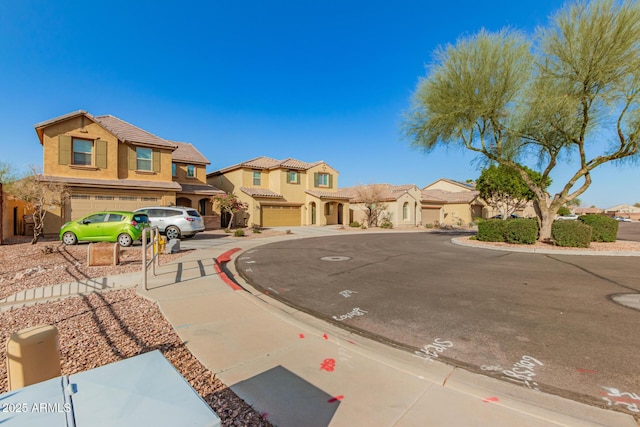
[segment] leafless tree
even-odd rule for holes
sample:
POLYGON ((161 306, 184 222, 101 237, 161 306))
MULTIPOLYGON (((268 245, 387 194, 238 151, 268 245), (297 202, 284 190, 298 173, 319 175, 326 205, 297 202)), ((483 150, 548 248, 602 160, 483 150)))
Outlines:
POLYGON ((27 204, 28 209, 33 210, 33 214, 34 226, 32 244, 35 244, 44 231, 44 220, 48 210, 52 208, 60 207, 63 203, 67 194, 67 190, 65 186, 59 183, 51 182, 46 181, 36 166, 30 166, 31 173, 24 178, 11 182, 7 192, 11 194, 16 198, 23 201, 27 204))
POLYGON ((388 189, 385 185, 379 184, 373 184, 371 185, 365 185, 357 187, 353 190, 354 195, 351 200, 351 203, 358 204, 365 213, 368 227, 378 226, 378 220, 380 220, 388 205, 385 201, 388 196, 388 189))

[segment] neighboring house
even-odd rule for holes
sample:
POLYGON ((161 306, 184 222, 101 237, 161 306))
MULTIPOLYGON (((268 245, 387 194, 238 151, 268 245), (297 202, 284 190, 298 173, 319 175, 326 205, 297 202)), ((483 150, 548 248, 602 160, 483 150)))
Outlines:
POLYGON ((442 178, 424 187, 421 192, 421 218, 423 224, 460 225, 467 225, 472 222, 475 217, 486 217, 484 210, 486 203, 479 197, 479 193, 472 183, 464 183, 452 180, 442 178))
POLYGON ((592 207, 577 207, 573 209, 573 213, 579 215, 585 215, 600 214, 604 213, 603 209, 592 207))
MULTIPOLYGON (((247 209, 235 218, 236 225, 254 225, 263 227, 280 226, 319 225, 344 224, 345 216, 349 211, 349 197, 336 189, 338 185, 338 172, 323 161, 310 163, 290 158, 281 161, 267 157, 258 157, 253 159, 206 174, 208 183, 229 193, 233 193, 247 205, 247 209)), ((222 225, 226 226, 230 219, 223 217, 222 225)))
POLYGON ((99 210, 131 210, 150 205, 175 205, 179 202, 188 206, 199 208, 206 216, 213 213, 210 196, 222 192, 206 184, 205 171, 208 160, 189 144, 173 142, 159 137, 111 115, 93 116, 82 109, 35 125, 35 129, 43 149, 43 181, 63 183, 68 188, 69 196, 63 207, 50 209, 45 222, 45 233, 57 233, 61 225, 65 222, 99 210))
POLYGON ((361 195, 371 193, 371 191, 379 193, 380 201, 386 205, 386 207, 380 218, 387 217, 392 223, 394 227, 411 226, 416 226, 421 224, 421 190, 414 184, 401 185, 379 184, 366 185, 344 188, 341 190, 350 195, 349 223, 356 221, 362 224, 367 224, 367 210, 366 205, 362 202, 361 195))
POLYGON ((632 205, 626 204, 621 204, 609 208, 604 210, 604 214, 611 216, 616 216, 629 218, 633 220, 640 220, 640 207, 636 207, 632 205))
POLYGON ((32 233, 32 228, 30 228, 28 219, 32 212, 24 201, 16 199, 5 191, 0 182, 0 244, 4 241, 14 236, 28 234, 32 233), (27 221, 25 224, 25 216, 27 216, 27 221))

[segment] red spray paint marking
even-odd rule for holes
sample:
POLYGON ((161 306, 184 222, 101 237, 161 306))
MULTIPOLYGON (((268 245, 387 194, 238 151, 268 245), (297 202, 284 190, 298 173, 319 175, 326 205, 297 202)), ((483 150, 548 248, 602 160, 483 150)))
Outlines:
POLYGON ((333 403, 339 401, 340 401, 345 398, 344 397, 343 395, 338 395, 328 400, 328 403, 333 403))
POLYGON ((500 400, 496 397, 491 397, 483 399, 483 402, 487 403, 490 402, 496 402, 500 400))
POLYGON ((265 412, 264 412, 261 414, 262 418, 266 420, 268 418, 269 414, 265 412))
POLYGON ((299 338, 303 339, 304 338, 305 338, 304 334, 300 333, 299 336, 299 338))
POLYGON ((352 340, 347 340, 348 343, 355 345, 355 342, 351 341, 352 340))
POLYGON ((619 397, 612 396, 607 393, 601 390, 600 394, 604 396, 610 397, 613 401, 620 403, 637 403, 640 402, 636 399, 631 398, 619 397))
POLYGON ((592 370, 588 369, 578 368, 577 371, 579 373, 591 373, 595 374, 599 372, 596 370, 592 370))
POLYGON ((336 363, 334 359, 325 359, 322 363, 320 369, 329 372, 333 372, 335 368, 335 363, 336 363))
POLYGON ((323 338, 326 340, 330 339, 329 338, 327 334, 325 334, 327 333, 323 334, 323 338))

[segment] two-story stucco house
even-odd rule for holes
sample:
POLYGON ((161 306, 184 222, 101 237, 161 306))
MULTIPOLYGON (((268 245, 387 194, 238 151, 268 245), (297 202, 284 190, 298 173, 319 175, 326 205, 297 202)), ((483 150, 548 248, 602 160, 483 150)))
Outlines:
POLYGON ((69 197, 60 209, 52 208, 47 216, 44 233, 57 233, 61 225, 65 222, 99 210, 131 210, 150 205, 185 205, 199 209, 201 214, 214 217, 210 196, 223 193, 206 183, 206 166, 210 162, 190 144, 173 142, 159 137, 111 115, 93 116, 83 109, 36 124, 35 129, 43 149, 43 181, 63 183, 68 189, 69 197))
MULTIPOLYGON (((281 161, 267 157, 259 157, 206 174, 208 183, 229 193, 233 193, 247 205, 247 209, 234 220, 241 225, 253 225, 265 227, 274 226, 320 225, 343 224, 349 211, 349 196, 337 190, 338 182, 338 172, 323 161, 310 163, 290 158, 281 161)), ((223 218, 223 227, 229 219, 223 218)))

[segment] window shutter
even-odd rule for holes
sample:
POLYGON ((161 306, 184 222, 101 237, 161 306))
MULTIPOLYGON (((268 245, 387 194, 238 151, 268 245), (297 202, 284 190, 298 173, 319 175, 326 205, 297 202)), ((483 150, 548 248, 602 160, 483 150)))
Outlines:
POLYGON ((67 135, 59 135, 58 139, 59 145, 58 144, 59 164, 62 165, 67 165, 71 162, 72 140, 71 136, 67 135))
POLYGON ((318 187, 319 185, 319 174, 320 173, 316 172, 314 174, 314 187, 318 187))
POLYGON ((152 150, 153 171, 156 172, 160 172, 161 160, 161 156, 159 150, 155 149, 152 150))
POLYGON ((291 183, 291 173, 289 170, 286 174, 286 181, 287 183, 291 183))
POLYGON ((99 139, 95 141, 96 156, 95 159, 95 165, 97 168, 106 169, 107 167, 107 141, 99 139))
POLYGON ((131 170, 137 170, 136 148, 130 145, 128 147, 129 154, 128 157, 128 169, 131 170))
POLYGON ((333 188, 333 175, 331 174, 329 174, 329 180, 328 185, 329 183, 329 188, 333 188))

